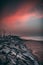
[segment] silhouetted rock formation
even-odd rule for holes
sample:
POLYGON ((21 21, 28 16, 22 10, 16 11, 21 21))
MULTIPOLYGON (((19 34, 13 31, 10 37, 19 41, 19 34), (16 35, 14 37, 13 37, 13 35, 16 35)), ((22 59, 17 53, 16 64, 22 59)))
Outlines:
POLYGON ((8 36, 0 37, 0 65, 39 65, 37 60, 36 60, 34 56, 30 51, 30 49, 29 51, 23 42, 25 42, 17 36, 9 36, 11 35, 8 36))

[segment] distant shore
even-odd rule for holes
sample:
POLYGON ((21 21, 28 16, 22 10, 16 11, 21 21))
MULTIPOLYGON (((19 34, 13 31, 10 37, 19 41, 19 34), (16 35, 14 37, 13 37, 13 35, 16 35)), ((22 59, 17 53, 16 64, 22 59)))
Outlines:
POLYGON ((26 36, 27 37, 23 36, 25 37, 19 37, 26 40, 32 40, 39 41, 43 41, 43 36, 34 36, 30 37, 26 36))

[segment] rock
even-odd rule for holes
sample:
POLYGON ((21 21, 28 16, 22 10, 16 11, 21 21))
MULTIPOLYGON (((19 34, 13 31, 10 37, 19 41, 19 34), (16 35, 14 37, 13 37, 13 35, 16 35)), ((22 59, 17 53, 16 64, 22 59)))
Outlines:
MULTIPOLYGON (((2 42, 1 42, 0 47, 0 64, 4 65, 8 64, 6 65, 39 65, 38 62, 34 57, 34 55, 29 51, 31 50, 28 50, 26 46, 24 44, 22 39, 21 39, 17 36, 8 36, 6 37, 5 36, 4 41, 2 45, 2 42), (6 42, 5 37, 6 38, 8 40, 6 42), (8 43, 9 43, 9 44, 8 45, 8 43)), ((2 37, 1 41, 2 41, 4 39, 2 37)))

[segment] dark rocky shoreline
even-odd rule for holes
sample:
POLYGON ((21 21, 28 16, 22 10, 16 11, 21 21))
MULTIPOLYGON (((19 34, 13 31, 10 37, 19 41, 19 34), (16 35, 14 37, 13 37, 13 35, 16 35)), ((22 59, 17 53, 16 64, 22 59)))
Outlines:
POLYGON ((39 64, 35 57, 29 49, 28 51, 28 49, 24 43, 24 40, 17 36, 13 36, 9 35, 10 36, 6 36, 0 37, 0 65, 39 65, 39 64))

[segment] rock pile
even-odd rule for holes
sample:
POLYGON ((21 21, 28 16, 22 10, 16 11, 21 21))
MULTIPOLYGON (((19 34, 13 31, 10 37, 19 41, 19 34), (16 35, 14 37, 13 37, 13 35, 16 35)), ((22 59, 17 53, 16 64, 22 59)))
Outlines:
POLYGON ((0 65, 39 65, 38 62, 34 57, 34 56, 30 51, 30 49, 29 51, 23 42, 25 42, 17 36, 6 36, 4 37, 0 37, 0 65))

